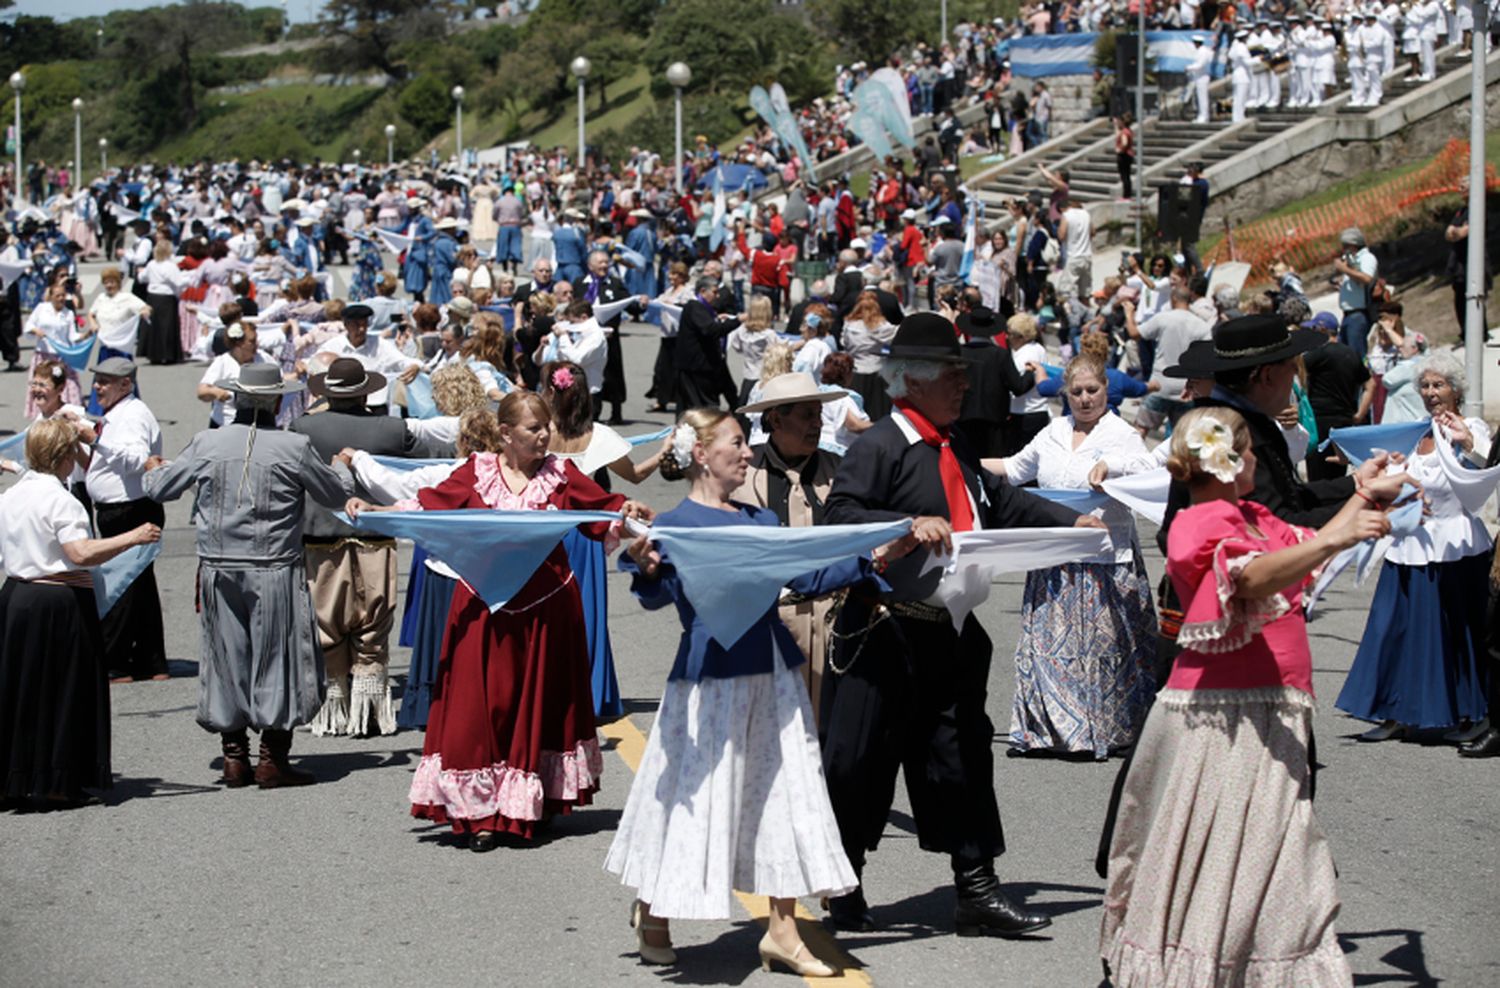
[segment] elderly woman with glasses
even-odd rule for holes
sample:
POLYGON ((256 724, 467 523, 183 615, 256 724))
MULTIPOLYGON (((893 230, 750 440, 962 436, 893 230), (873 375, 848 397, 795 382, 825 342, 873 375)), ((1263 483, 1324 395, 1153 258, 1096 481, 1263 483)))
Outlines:
MULTIPOLYGON (((1091 511, 1109 526, 1113 548, 1097 557, 1027 573, 1021 631, 1016 652, 1017 680, 1009 741, 1017 752, 1091 753, 1097 760, 1133 743, 1156 688, 1151 669, 1156 649, 1156 613, 1130 509, 1110 499, 1091 511)), ((1019 452, 1003 459, 984 461, 985 466, 1014 484, 1037 480, 1042 488, 1087 491, 1109 475, 1148 469, 1155 464, 1135 429, 1109 410, 1105 366, 1098 358, 1084 353, 1069 362, 1063 379, 1070 412, 1052 421, 1019 452)))
POLYGON ((1377 723, 1359 739, 1372 742, 1402 738, 1416 728, 1454 728, 1445 739, 1465 743, 1484 731, 1477 724, 1487 713, 1484 676, 1487 591, 1492 540, 1477 511, 1485 499, 1470 489, 1484 481, 1464 475, 1470 466, 1482 466, 1491 446, 1491 430, 1481 418, 1464 418, 1460 412, 1467 382, 1462 364, 1450 354, 1437 351, 1420 363, 1416 381, 1433 427, 1400 468, 1420 483, 1427 506, 1419 528, 1397 536, 1385 557, 1363 637, 1336 705, 1353 717, 1377 723), (1446 465, 1437 443, 1447 443, 1453 454, 1446 465))

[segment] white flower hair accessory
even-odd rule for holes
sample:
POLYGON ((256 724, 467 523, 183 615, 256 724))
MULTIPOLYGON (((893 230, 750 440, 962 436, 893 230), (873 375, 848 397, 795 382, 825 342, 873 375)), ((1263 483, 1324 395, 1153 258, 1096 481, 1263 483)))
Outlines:
POLYGON ((678 467, 685 470, 692 464, 692 450, 698 439, 696 430, 686 422, 682 422, 674 430, 672 440, 672 452, 673 458, 678 467))
POLYGON ((1189 429, 1185 439, 1188 450, 1193 453, 1204 471, 1224 483, 1232 483, 1239 472, 1241 457, 1233 448, 1232 432, 1221 422, 1212 418, 1204 417, 1195 422, 1189 429))

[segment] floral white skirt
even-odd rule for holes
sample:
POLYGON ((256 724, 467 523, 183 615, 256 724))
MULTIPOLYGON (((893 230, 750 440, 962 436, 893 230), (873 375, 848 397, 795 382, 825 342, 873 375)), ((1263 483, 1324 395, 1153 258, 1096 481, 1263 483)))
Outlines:
POLYGON ((844 852, 827 793, 809 701, 800 670, 785 668, 778 656, 773 673, 722 679, 669 682, 604 868, 636 890, 655 916, 674 919, 729 919, 734 911, 734 891, 780 898, 845 894, 859 883, 844 852))

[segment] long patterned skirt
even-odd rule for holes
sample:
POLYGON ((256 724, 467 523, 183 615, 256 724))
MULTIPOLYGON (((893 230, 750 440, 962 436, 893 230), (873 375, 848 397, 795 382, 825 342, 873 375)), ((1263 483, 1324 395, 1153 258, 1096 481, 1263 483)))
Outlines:
POLYGON ((1098 759, 1133 743, 1154 694, 1153 664, 1156 652, 1156 619, 1150 584, 1138 552, 1130 564, 1069 564, 1028 573, 1024 596, 1021 634, 1016 653, 1017 678, 1010 734, 1011 747, 1024 751, 1091 752, 1098 759))
POLYGON ((1100 950, 1115 988, 1158 988, 1162 986, 1296 986, 1300 988, 1347 988, 1353 980, 1333 927, 1339 908, 1332 856, 1311 802, 1308 754, 1313 698, 1292 687, 1240 690, 1163 690, 1147 718, 1121 797, 1117 826, 1110 846, 1100 950))

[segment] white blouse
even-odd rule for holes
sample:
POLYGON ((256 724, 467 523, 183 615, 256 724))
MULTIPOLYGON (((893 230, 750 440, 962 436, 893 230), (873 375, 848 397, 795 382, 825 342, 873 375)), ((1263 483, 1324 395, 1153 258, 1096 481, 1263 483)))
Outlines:
POLYGON ((177 296, 184 289, 198 283, 201 278, 201 269, 196 269, 192 272, 183 272, 173 260, 159 261, 154 260, 147 264, 143 273, 146 280, 148 294, 162 296, 177 296))
MULTIPOLYGON (((1054 419, 1024 448, 1004 461, 1006 479, 1015 485, 1034 480, 1043 488, 1089 489, 1088 474, 1100 460, 1129 465, 1124 470, 1131 473, 1150 468, 1152 458, 1136 430, 1117 415, 1107 412, 1075 450, 1072 444, 1074 426, 1071 414, 1054 419)), ((1081 560, 1088 563, 1131 563, 1137 551, 1134 521, 1129 507, 1112 500, 1108 505, 1090 512, 1108 525, 1113 548, 1110 552, 1081 560)))
POLYGON ((132 293, 119 290, 113 295, 102 293, 96 297, 90 307, 89 314, 97 320, 99 341, 103 346, 133 354, 136 348, 137 334, 137 324, 133 322, 144 307, 144 303, 132 293))
POLYGON ((0 529, 0 565, 10 577, 22 580, 32 580, 63 572, 83 569, 68 560, 62 549, 63 544, 92 538, 88 515, 81 502, 71 494, 55 476, 30 470, 0 497, 0 516, 6 519, 0 529))
POLYGON ((625 456, 629 455, 632 448, 629 442, 608 426, 596 423, 593 427, 588 446, 582 451, 566 453, 552 450, 552 454, 560 460, 572 461, 582 473, 591 477, 594 473, 625 456))
MULTIPOLYGON (((1489 551, 1492 540, 1482 520, 1464 510, 1442 468, 1437 450, 1424 454, 1414 453, 1402 464, 1389 467, 1390 472, 1406 472, 1420 484, 1431 510, 1415 533, 1395 539, 1385 558, 1392 563, 1418 566, 1436 562, 1450 562, 1489 551)), ((1491 439, 1491 433, 1486 423, 1479 418, 1466 418, 1465 422, 1471 432, 1475 451, 1487 450, 1491 439)))
MULTIPOLYGON (((1035 387, 1024 394, 1010 397, 1010 410, 1012 414, 1025 414, 1048 411, 1048 399, 1038 393, 1035 387)), ((1011 352, 1012 359, 1017 369, 1024 375, 1028 373, 1025 368, 1025 363, 1045 364, 1047 360, 1046 350, 1040 342, 1032 341, 1011 352)))
POLYGON ((42 356, 55 356, 57 352, 52 343, 70 344, 77 342, 79 337, 76 318, 72 310, 65 307, 61 310, 56 309, 51 302, 43 302, 33 309, 26 323, 26 330, 37 337, 36 348, 42 356))

